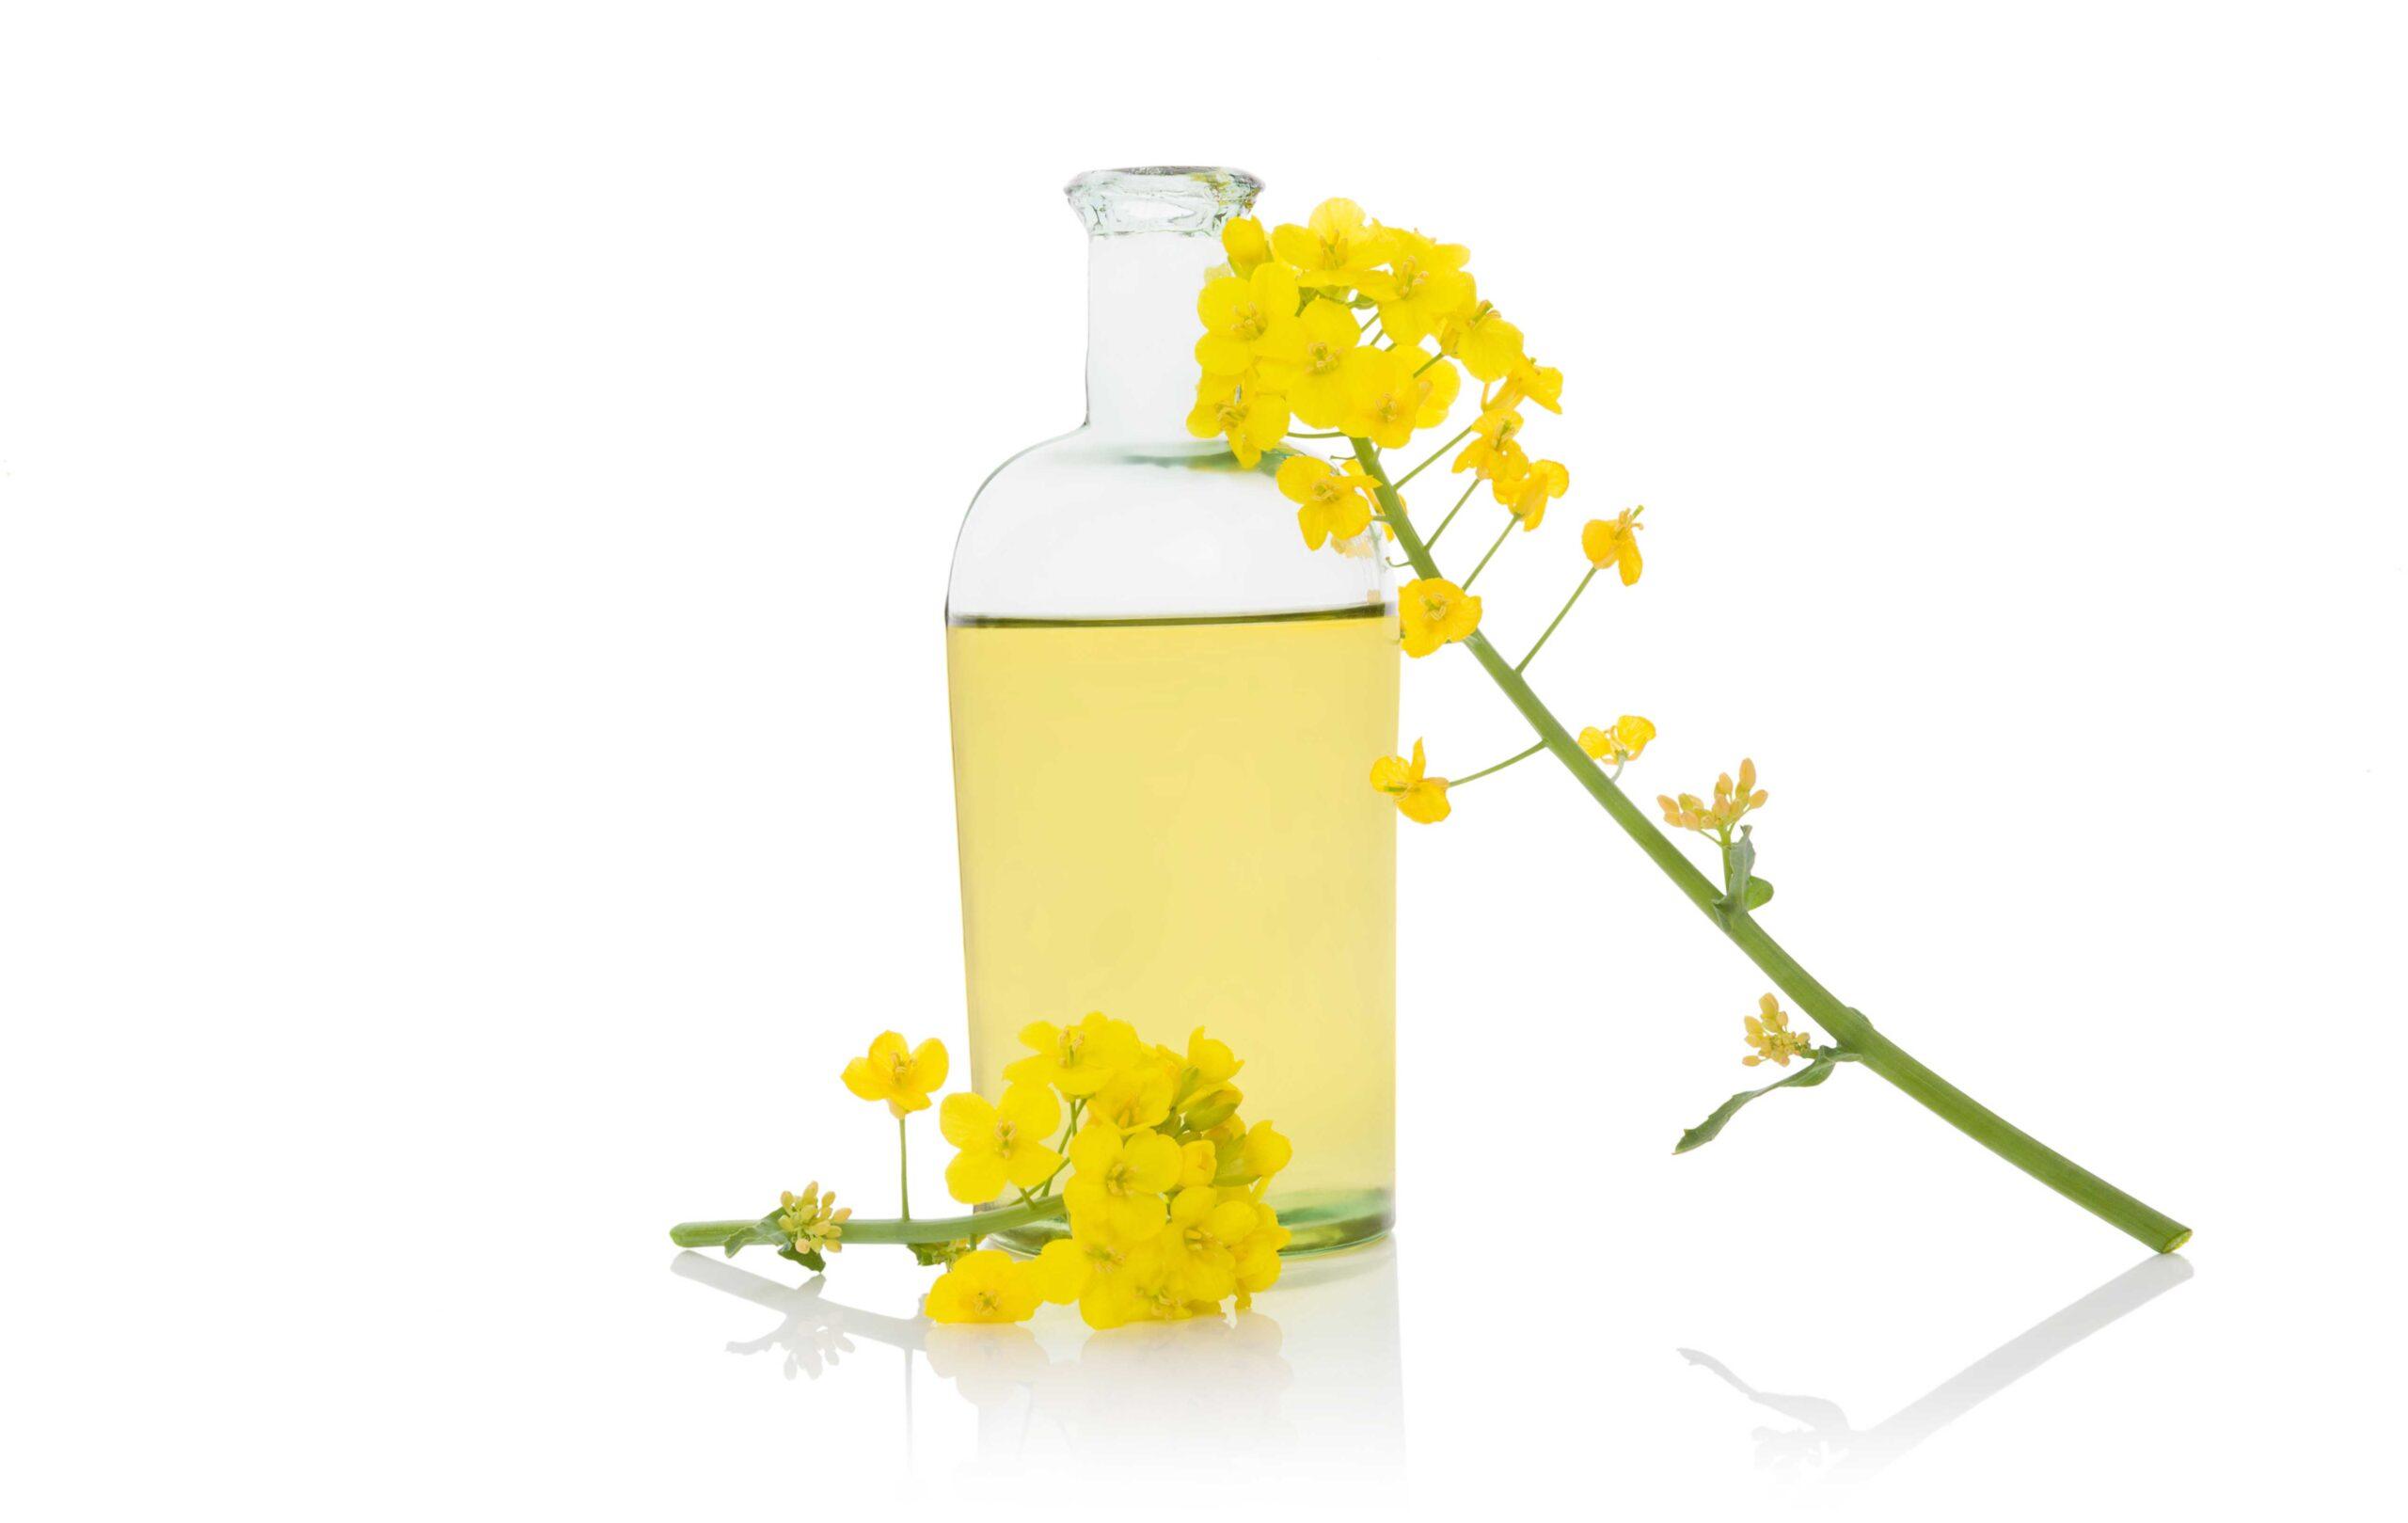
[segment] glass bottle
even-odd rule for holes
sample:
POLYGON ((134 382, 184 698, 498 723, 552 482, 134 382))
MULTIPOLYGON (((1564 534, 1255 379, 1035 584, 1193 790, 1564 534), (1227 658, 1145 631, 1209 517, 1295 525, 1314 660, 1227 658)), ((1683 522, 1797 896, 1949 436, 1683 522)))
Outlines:
POLYGON ((1399 654, 1384 557, 1368 533, 1335 552, 1307 550, 1269 461, 1243 469, 1221 439, 1196 441, 1184 427, 1196 395, 1196 293, 1224 257, 1218 230, 1250 206, 1259 182, 1234 169, 1173 167, 1092 171, 1067 187, 1089 235, 1087 420, 1080 430, 1018 453, 988 479, 969 509, 956 549, 947 605, 948 661, 974 1084, 994 1096, 1026 1023, 1101 1011, 1175 1047, 1201 1024, 1244 1056, 1244 1116, 1275 1123, 1296 1150, 1270 1194, 1300 1254, 1376 1239, 1392 1222, 1395 812, 1366 782, 1371 761, 1395 750, 1399 654))

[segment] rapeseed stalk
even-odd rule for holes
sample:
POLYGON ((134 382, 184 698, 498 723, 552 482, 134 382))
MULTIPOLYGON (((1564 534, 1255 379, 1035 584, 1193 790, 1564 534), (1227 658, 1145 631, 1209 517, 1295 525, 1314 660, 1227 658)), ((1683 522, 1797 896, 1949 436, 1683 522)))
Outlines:
POLYGON ((1734 1095, 1678 1140, 1676 1153, 1710 1141, 1742 1106, 1775 1088, 1819 1087, 1846 1062, 1876 1072, 1982 1145, 2159 1252, 2177 1249, 2191 1230, 2018 1130, 1909 1054, 1824 986, 1758 923, 1773 885, 1756 872, 1751 816, 1769 801, 1750 760, 1717 781, 1710 799, 1688 793, 1658 796, 1662 822, 1708 841, 1720 881, 1708 877, 1617 785, 1656 731, 1638 715, 1574 733, 1539 696, 1526 674, 1542 649, 1601 572, 1631 587, 1643 574, 1640 507, 1587 522, 1579 539, 1587 568, 1552 621, 1520 659, 1509 662, 1481 631, 1482 601, 1469 590, 1515 531, 1532 532, 1571 484, 1564 465, 1527 453, 1525 405, 1560 414, 1562 374, 1529 357, 1523 333, 1480 294, 1465 248, 1373 221, 1352 200, 1329 199, 1302 223, 1266 230, 1253 217, 1230 222, 1222 240, 1230 263, 1199 293, 1198 391, 1187 426, 1198 437, 1224 436, 1240 466, 1270 468, 1279 491, 1295 503, 1307 551, 1376 554, 1375 527, 1395 542, 1414 578, 1398 590, 1401 645, 1410 658, 1462 645, 1529 723, 1536 743, 1497 764, 1450 778, 1431 774, 1425 747, 1370 761, 1370 782, 1415 823, 1436 824, 1453 814, 1452 792, 1545 750, 1565 768, 1644 854, 1831 1041, 1817 1047, 1769 992, 1745 1022, 1751 1065, 1804 1066, 1772 1085, 1734 1095), (1434 550, 1483 484, 1505 517, 1460 583, 1445 575, 1434 550), (1425 539, 1402 491, 1457 447, 1447 474, 1470 480, 1425 539), (1406 470, 1391 475, 1384 454, 1446 427, 1467 376, 1480 384, 1475 420, 1406 470), (1353 457, 1336 464, 1287 441, 1342 440, 1353 457))

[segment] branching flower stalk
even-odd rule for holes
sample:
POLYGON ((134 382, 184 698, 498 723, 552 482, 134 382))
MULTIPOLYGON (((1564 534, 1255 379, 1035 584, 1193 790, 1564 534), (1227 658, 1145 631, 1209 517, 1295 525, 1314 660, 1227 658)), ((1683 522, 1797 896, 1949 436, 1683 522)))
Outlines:
MULTIPOLYGON (((1408 658, 1461 643, 1536 735, 1532 750, 1451 782, 1484 777, 1544 748, 1699 911, 1833 1042, 1814 1048, 1769 993, 1748 1024, 1754 1063, 1806 1058, 1804 1069, 1761 1089, 1735 1094, 1675 1148, 1684 1152, 1711 1139, 1741 1107, 1770 1089, 1816 1087, 1847 1062, 1869 1069, 2000 1156, 2159 1252, 2181 1247, 2191 1230, 2019 1130, 1908 1053, 1819 981, 1764 928, 1754 913, 1772 898, 1771 883, 1755 874, 1752 827, 1740 819, 1766 801, 1751 762, 1718 782, 1711 801, 1689 794, 1659 799, 1664 821, 1712 841, 1723 880, 1718 885, 1616 784, 1656 731, 1636 715, 1575 735, 1532 688, 1526 672, 1600 571, 1613 568, 1625 587, 1640 579, 1640 508, 1587 523, 1580 542, 1590 567, 1554 619, 1519 660, 1509 660, 1481 631, 1481 600, 1467 591, 1517 529, 1533 531, 1570 479, 1560 463, 1529 458, 1520 442, 1523 404, 1560 412, 1561 373, 1529 358, 1521 332, 1477 293, 1465 248, 1370 221, 1354 202, 1336 198, 1268 234, 1252 217, 1231 222, 1223 236, 1231 265, 1200 293, 1199 388, 1188 428, 1198 437, 1224 436, 1241 467, 1275 464, 1280 491, 1296 502, 1307 547, 1363 555, 1376 531, 1391 535, 1416 578, 1399 591, 1402 645, 1408 658), (1483 482, 1510 516, 1461 583, 1448 579, 1432 548, 1483 482), (1425 542, 1400 490, 1467 437, 1450 470, 1473 479, 1425 542), (1457 366, 1483 384, 1476 422, 1393 479, 1383 453, 1445 425, 1464 384, 1457 366), (1341 468, 1282 440, 1345 438, 1353 456, 1341 468), (1376 308, 1376 339, 1352 314, 1376 308)), ((1376 759, 1370 779, 1410 820, 1431 825, 1450 816, 1450 779, 1430 774, 1422 742, 1410 756, 1376 759)))

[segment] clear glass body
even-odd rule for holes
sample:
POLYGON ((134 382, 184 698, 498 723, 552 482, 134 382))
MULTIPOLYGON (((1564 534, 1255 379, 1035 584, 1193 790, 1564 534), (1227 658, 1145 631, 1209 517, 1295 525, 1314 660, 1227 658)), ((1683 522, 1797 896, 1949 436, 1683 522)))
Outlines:
POLYGON ((1394 810, 1365 784, 1370 761, 1394 750, 1399 656, 1384 561, 1368 535, 1338 552, 1308 552, 1268 466, 1242 469, 1221 441, 1190 438, 1196 293, 1223 257, 1217 231, 1259 188, 1234 170, 1105 170, 1073 181, 1069 195, 1090 232, 1088 412, 1085 427, 1017 455, 989 478, 971 506, 957 547, 946 611, 973 1082, 994 1094, 1024 1024, 1101 1010, 1173 1045, 1201 1023, 1244 1056, 1245 1116, 1275 1123, 1296 1147, 1271 1197, 1301 1252, 1343 1247, 1385 1233, 1393 1214, 1394 810))

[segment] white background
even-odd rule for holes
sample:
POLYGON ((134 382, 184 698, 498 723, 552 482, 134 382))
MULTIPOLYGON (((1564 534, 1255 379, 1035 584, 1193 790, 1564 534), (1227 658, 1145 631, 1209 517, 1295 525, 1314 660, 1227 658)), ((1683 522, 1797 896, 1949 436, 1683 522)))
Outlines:
MULTIPOLYGON (((1080 1511, 1288 1510, 1323 1495, 1535 1500, 1642 1517, 1751 1515, 1842 1499, 1874 1516, 2171 1514, 2222 1499, 2359 1515, 2399 1418, 2399 696, 2403 549, 2402 47, 2379 7, 1524 8, 8 7, 0 32, 0 1009, 9 1496, 25 1516, 146 1511, 224 1495, 261 1516, 961 1507, 1067 1496, 1080 1511), (902 1352, 925 1274, 860 1250, 811 1299, 776 1260, 679 1260, 662 1231, 680 1216, 748 1214, 813 1176, 871 1211, 891 1204, 887 1127, 834 1073, 881 1026, 961 1039, 940 600, 958 512, 994 462, 1077 421, 1084 252, 1057 186, 1084 167, 1225 162, 1262 174, 1275 220, 1335 193, 1451 239, 1569 386, 1533 442, 1572 465, 1573 496, 1483 578, 1491 629, 1519 644, 1576 577, 1580 520, 1644 501, 1647 579, 1595 591, 1535 671, 1575 724, 1637 711, 1662 726, 1633 784, 1691 789, 1751 754, 1774 796, 1759 833, 1774 931, 1889 1032, 2015 1119, 2196 1228, 2183 1264, 2160 1263, 1859 1072, 1763 1103, 1703 1153, 1669 1158, 1671 1138, 1741 1082, 1739 1023, 1764 985, 1544 761, 1483 785, 1402 848, 1402 1225, 1392 1247, 1284 1286, 1220 1338, 1095 1343, 1056 1319, 1028 1346, 902 1352), (1838 1404, 1758 1406, 1685 1348, 1756 1389, 1838 1404)), ((1503 703, 1454 655, 1409 671, 1406 730, 1461 772, 1523 743, 1503 703)))

